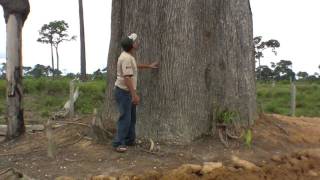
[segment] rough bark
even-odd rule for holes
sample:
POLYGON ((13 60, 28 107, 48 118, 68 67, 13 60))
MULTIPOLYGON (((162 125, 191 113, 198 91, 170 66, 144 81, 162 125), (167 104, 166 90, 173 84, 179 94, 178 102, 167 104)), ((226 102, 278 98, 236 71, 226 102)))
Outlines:
MULTIPOLYGON (((113 0, 112 13, 112 30, 108 61, 106 103, 100 115, 100 120, 96 120, 96 126, 103 128, 112 128, 118 117, 118 112, 115 106, 113 95, 113 89, 116 76, 116 61, 120 53, 120 39, 129 33, 134 32, 139 35, 140 48, 136 54, 137 63, 150 63, 155 60, 160 60, 160 69, 143 72, 139 71, 138 91, 142 99, 137 111, 137 132, 139 137, 146 138, 151 138, 155 140, 182 143, 188 143, 196 138, 214 131, 216 118, 219 110, 225 110, 237 112, 239 116, 238 120, 239 124, 247 126, 253 124, 256 114, 255 77, 254 71, 255 67, 252 25, 252 16, 249 1, 239 0, 226 1, 222 0, 159 0, 155 1, 143 0, 113 0)), ((97 133, 100 138, 108 136, 102 136, 101 131, 97 133)))
POLYGON ((53 50, 53 46, 54 45, 50 44, 51 48, 51 53, 52 67, 52 73, 53 71, 52 76, 54 79, 54 72, 55 68, 54 67, 54 63, 53 50))
POLYGON ((57 69, 56 67, 57 71, 58 74, 59 70, 59 56, 58 49, 58 45, 55 46, 56 58, 56 62, 57 60, 56 65, 57 69))
POLYGON ((7 134, 7 139, 11 139, 16 137, 20 135, 25 131, 23 115, 22 100, 23 96, 22 83, 22 31, 23 24, 26 19, 29 12, 29 4, 28 0, 1 0, 0 3, 3 7, 6 24, 7 38, 7 48, 6 52, 7 56, 6 60, 7 62, 7 72, 6 76, 7 84, 7 99, 6 97, 7 105, 6 120, 8 125, 7 134))
POLYGON ((80 46, 81 54, 81 79, 82 81, 86 80, 86 59, 85 42, 85 34, 84 25, 83 8, 83 4, 82 0, 79 0, 79 10, 80 28, 80 34, 81 48, 80 46))

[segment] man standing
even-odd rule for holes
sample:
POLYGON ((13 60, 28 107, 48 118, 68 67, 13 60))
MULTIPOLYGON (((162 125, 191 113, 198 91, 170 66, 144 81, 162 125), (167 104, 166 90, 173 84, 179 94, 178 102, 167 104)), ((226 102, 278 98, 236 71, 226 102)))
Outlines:
POLYGON ((138 69, 144 68, 148 68, 153 69, 158 68, 158 63, 153 63, 149 65, 145 64, 141 64, 137 65, 134 56, 134 52, 138 49, 137 34, 133 33, 121 40, 121 44, 123 51, 118 59, 117 66, 117 78, 115 84, 115 96, 118 107, 120 114, 117 124, 117 132, 112 144, 117 152, 123 152, 127 151, 127 147, 135 144, 136 107, 140 101, 140 97, 136 94, 138 69))

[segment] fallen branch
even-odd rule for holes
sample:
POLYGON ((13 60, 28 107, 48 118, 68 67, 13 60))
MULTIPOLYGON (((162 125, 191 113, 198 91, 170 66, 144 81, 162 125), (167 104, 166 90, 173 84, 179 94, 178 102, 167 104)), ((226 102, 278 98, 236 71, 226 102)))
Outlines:
POLYGON ((3 170, 0 172, 0 176, 12 170, 15 170, 12 168, 8 168, 4 170, 3 170))
POLYGON ((89 128, 91 128, 91 126, 87 124, 83 123, 73 122, 63 121, 59 121, 59 123, 64 124, 69 124, 78 125, 85 126, 89 128))

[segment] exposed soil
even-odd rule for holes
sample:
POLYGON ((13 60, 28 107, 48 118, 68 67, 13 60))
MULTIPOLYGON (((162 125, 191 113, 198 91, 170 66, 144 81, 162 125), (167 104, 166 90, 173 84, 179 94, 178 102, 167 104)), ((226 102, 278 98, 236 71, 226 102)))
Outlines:
POLYGON ((187 146, 169 145, 156 143, 153 152, 149 152, 149 142, 143 142, 135 147, 130 147, 127 153, 120 154, 115 152, 111 146, 111 139, 103 144, 98 144, 89 138, 90 130, 85 124, 90 124, 92 117, 88 116, 71 120, 76 123, 57 127, 53 131, 54 138, 56 145, 56 158, 47 158, 47 141, 46 132, 28 132, 25 136, 18 139, 0 144, 0 180, 3 171, 9 168, 14 168, 20 172, 36 179, 54 179, 60 176, 68 176, 77 179, 90 179, 99 175, 110 176, 134 179, 214 179, 233 180, 242 179, 253 180, 264 179, 269 180, 320 179, 320 118, 308 118, 304 117, 294 118, 277 115, 264 115, 258 120, 253 128, 253 142, 250 148, 245 145, 243 140, 234 141, 232 147, 228 148, 224 147, 217 136, 213 137, 204 137, 187 146), (209 172, 204 173, 198 168, 186 168, 185 164, 196 164, 201 165, 205 162, 222 162, 223 166, 209 172), (255 164, 259 169, 252 170, 237 166, 231 160, 232 155, 255 164))

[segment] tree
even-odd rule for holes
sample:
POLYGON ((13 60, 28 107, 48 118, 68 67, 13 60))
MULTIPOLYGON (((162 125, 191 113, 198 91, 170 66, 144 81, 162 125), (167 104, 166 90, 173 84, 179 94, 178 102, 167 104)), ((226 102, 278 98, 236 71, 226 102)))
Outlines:
MULTIPOLYGON (((280 44, 278 40, 271 39, 267 41, 262 41, 262 36, 258 36, 254 38, 255 55, 255 59, 259 60, 258 61, 258 69, 261 65, 261 58, 263 58, 264 57, 263 52, 266 49, 271 48, 272 51, 276 56, 277 54, 276 48, 279 48, 280 46, 280 44)), ((261 77, 261 74, 258 76, 261 77)))
POLYGON ((28 74, 29 71, 33 69, 32 68, 27 66, 28 67, 23 66, 23 73, 24 75, 28 74))
POLYGON ((25 128, 24 123, 22 101, 23 96, 22 83, 22 29, 25 21, 30 11, 30 6, 28 0, 0 0, 0 4, 3 8, 4 12, 4 16, 6 24, 7 39, 6 46, 6 53, 7 57, 6 62, 7 68, 6 72, 7 86, 6 102, 7 106, 6 111, 7 133, 7 139, 11 139, 19 136, 25 132, 25 128))
POLYGON ((304 80, 308 79, 309 74, 306 72, 301 72, 301 71, 297 73, 297 75, 299 78, 300 79, 304 80))
POLYGON ((80 36, 81 52, 81 79, 82 81, 86 80, 86 61, 85 44, 85 33, 84 26, 83 9, 83 4, 82 0, 79 0, 79 8, 80 30, 80 36))
POLYGON ((291 68, 292 64, 293 63, 289 60, 281 60, 280 62, 276 63, 275 69, 274 70, 275 80, 294 80, 295 78, 295 73, 294 73, 291 68))
POLYGON ((274 74, 272 69, 271 69, 267 66, 263 65, 263 66, 258 67, 256 71, 256 75, 258 79, 264 81, 268 81, 273 80, 273 78, 274 74))
POLYGON ((55 70, 54 66, 53 51, 53 47, 55 48, 56 56, 56 62, 57 60, 56 68, 59 72, 59 56, 58 49, 61 42, 75 40, 76 38, 76 36, 72 36, 70 39, 69 36, 67 33, 69 26, 65 21, 61 20, 62 21, 55 21, 51 22, 48 24, 44 24, 41 28, 39 32, 40 37, 36 40, 39 42, 47 44, 50 44, 51 48, 52 65, 52 69, 55 70))
POLYGON ((138 136, 155 140, 182 143, 187 143, 196 138, 214 131, 216 118, 220 110, 226 110, 238 113, 237 123, 246 126, 253 124, 256 113, 254 58, 252 23, 252 16, 249 1, 238 0, 230 1, 221 0, 207 1, 189 0, 191 1, 163 0, 152 1, 148 0, 113 0, 112 10, 111 41, 108 60, 106 101, 103 110, 98 116, 94 123, 94 131, 97 137, 101 139, 106 135, 104 129, 113 128, 118 116, 112 92, 116 76, 116 61, 121 51, 119 43, 121 38, 132 32, 139 34, 140 48, 136 55, 137 61, 141 63, 150 63, 156 60, 160 60, 160 69, 140 73, 138 87, 142 100, 137 112, 138 116, 137 129, 138 136))
POLYGON ((6 70, 7 66, 6 68, 6 63, 1 63, 0 74, 0 79, 5 79, 6 75, 6 70))
POLYGON ((32 70, 31 70, 26 74, 29 75, 35 78, 46 77, 48 77, 50 72, 53 74, 53 69, 49 67, 51 66, 45 66, 40 64, 36 64, 32 70))

